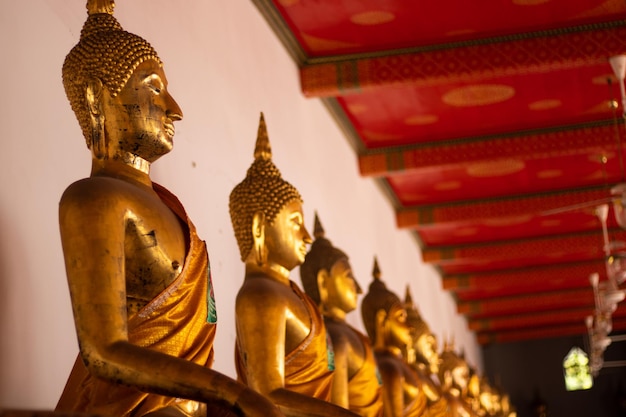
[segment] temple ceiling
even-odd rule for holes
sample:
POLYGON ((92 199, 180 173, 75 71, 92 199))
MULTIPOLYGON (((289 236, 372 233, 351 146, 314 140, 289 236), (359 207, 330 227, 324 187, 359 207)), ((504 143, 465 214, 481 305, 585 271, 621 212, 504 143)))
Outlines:
MULTIPOLYGON (((486 8, 461 0, 438 2, 419 0, 253 0, 299 67, 302 95, 323 101, 351 144, 362 176, 381 184, 386 192, 381 194, 395 208, 397 226, 416 236, 423 261, 438 268, 445 289, 453 293, 460 313, 465 315, 482 344, 586 334, 585 318, 594 311, 594 294, 588 277, 596 271, 606 281, 604 235, 597 207, 608 203, 607 232, 612 242, 626 241, 626 233, 614 220, 611 188, 626 181, 623 145, 626 139, 619 81, 614 74, 608 58, 626 53, 626 3, 622 0, 509 0, 489 3, 486 8)), ((626 307, 620 307, 613 316, 613 330, 626 330, 626 307)))

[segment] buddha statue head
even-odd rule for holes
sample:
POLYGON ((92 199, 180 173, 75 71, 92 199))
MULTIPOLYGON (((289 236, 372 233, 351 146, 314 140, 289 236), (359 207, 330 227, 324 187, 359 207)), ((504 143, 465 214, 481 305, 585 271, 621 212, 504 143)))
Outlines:
POLYGON ((406 322, 407 318, 407 314, 403 304, 397 295, 387 289, 386 285, 381 279, 381 272, 375 257, 373 271, 373 280, 369 287, 368 293, 364 296, 361 306, 362 319, 368 335, 375 350, 390 350, 395 353, 400 354, 412 341, 409 327, 406 322))
POLYGON ((482 409, 486 411, 487 415, 492 416, 498 415, 501 410, 500 396, 500 392, 498 388, 491 384, 487 377, 483 376, 480 380, 480 388, 479 401, 482 409))
POLYGON ((314 240, 304 262, 300 267, 300 275, 304 290, 318 305, 324 316, 339 319, 344 319, 346 314, 356 309, 357 305, 357 296, 363 292, 354 277, 347 255, 341 250, 335 247, 325 236, 325 232, 316 212, 314 228, 314 240))
POLYGON ((113 15, 114 0, 88 0, 87 5, 88 17, 82 29, 79 41, 67 55, 62 68, 62 78, 67 97, 80 125, 88 146, 95 158, 103 159, 116 157, 131 158, 138 156, 150 163, 171 150, 174 131, 173 122, 182 119, 182 112, 166 89, 167 83, 161 61, 156 52, 146 40, 123 29, 113 15))
POLYGON ((427 366, 430 373, 437 375, 439 371, 440 359, 437 349, 437 340, 427 324, 422 318, 412 299, 409 288, 407 285, 404 306, 407 312, 407 323, 411 330, 413 344, 412 348, 415 355, 415 360, 427 366))
POLYGON ((462 355, 457 354, 454 350, 454 345, 451 341, 447 343, 444 343, 444 348, 441 354, 440 353, 441 361, 439 372, 439 377, 444 387, 449 387, 458 390, 460 394, 466 395, 469 382, 470 382, 470 370, 469 366, 462 355))
POLYGON ((304 225, 302 207, 302 199, 296 188, 282 178, 281 173, 271 160, 272 154, 263 113, 261 114, 254 156, 254 161, 248 170, 245 179, 236 186, 230 194, 229 211, 241 258, 249 266, 276 268, 289 272, 303 262, 307 252, 306 245, 312 240, 304 225))

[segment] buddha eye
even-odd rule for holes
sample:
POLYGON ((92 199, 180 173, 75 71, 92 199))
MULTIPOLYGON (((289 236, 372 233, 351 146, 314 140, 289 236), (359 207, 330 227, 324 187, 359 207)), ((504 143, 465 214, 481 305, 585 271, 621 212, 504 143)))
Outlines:
POLYGON ((150 75, 144 79, 144 81, 148 87, 152 90, 154 94, 161 94, 165 87, 160 77, 156 74, 152 74, 150 75))
POLYGON ((149 85, 149 86, 152 91, 156 94, 160 94, 162 90, 160 87, 152 84, 149 85))

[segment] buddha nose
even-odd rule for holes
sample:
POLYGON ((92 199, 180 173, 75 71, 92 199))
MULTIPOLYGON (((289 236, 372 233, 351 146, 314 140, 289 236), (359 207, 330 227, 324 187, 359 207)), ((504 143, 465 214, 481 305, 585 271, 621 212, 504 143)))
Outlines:
POLYGON ((361 294, 363 293, 362 289, 359 284, 357 280, 353 278, 354 284, 355 282, 356 292, 357 294, 361 294))
POLYGON ((311 236, 308 231, 304 225, 302 225, 303 240, 305 244, 309 244, 312 243, 312 239, 311 236))
POLYGON ((182 110, 178 104, 172 96, 168 94, 167 99, 166 115, 173 121, 178 121, 182 120, 183 116, 182 110))

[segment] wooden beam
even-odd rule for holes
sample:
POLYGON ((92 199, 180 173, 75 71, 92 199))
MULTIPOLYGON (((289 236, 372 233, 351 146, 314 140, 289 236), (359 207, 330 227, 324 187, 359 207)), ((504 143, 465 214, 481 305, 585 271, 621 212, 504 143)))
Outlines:
POLYGON ((606 280, 606 269, 603 261, 591 261, 589 262, 579 262, 538 267, 530 267, 484 273, 453 275, 442 277, 443 288, 454 292, 457 301, 470 301, 496 297, 509 296, 517 294, 527 294, 539 292, 546 292, 565 289, 586 288, 590 287, 589 276, 594 273, 598 273, 601 280, 606 280))
POLYGON ((593 308, 594 304, 594 294, 590 285, 589 288, 585 288, 532 294, 519 296, 504 297, 475 301, 463 301, 457 302, 457 309, 460 314, 464 314, 469 318, 491 318, 499 316, 520 314, 545 311, 556 311, 564 309, 583 308, 593 308))
MULTIPOLYGON (((497 263, 507 263, 506 268, 515 267, 518 263, 523 266, 534 265, 533 261, 539 261, 536 265, 548 265, 563 262, 578 262, 604 259, 602 232, 590 232, 562 235, 558 235, 528 239, 521 239, 512 241, 494 242, 459 246, 441 247, 427 247, 422 249, 422 257, 424 262, 444 266, 448 264, 457 264, 465 262, 469 265, 488 262, 497 263)), ((626 231, 619 229, 611 233, 611 240, 626 240, 626 231)))
MULTIPOLYGON (((503 343, 516 342, 539 339, 544 339, 578 335, 583 337, 587 337, 587 330, 584 323, 564 325, 529 328, 517 330, 495 332, 481 332, 477 334, 477 339, 480 345, 485 345, 495 343, 503 343)), ((626 319, 619 317, 613 320, 613 332, 621 332, 626 330, 626 319)))
POLYGON ((623 124, 616 126, 614 120, 606 120, 592 124, 565 126, 549 131, 533 132, 521 132, 515 135, 498 137, 462 139, 441 144, 428 144, 397 148, 387 148, 362 152, 358 158, 360 172, 362 176, 383 176, 395 173, 423 169, 441 168, 496 159, 513 158, 551 158, 578 153, 599 153, 608 148, 615 148, 617 128, 622 136, 625 131, 623 124))
POLYGON ((391 55, 358 55, 348 58, 322 60, 322 63, 307 63, 300 68, 301 89, 306 97, 333 97, 388 86, 406 85, 417 86, 436 86, 452 82, 478 82, 498 76, 506 76, 539 73, 599 64, 606 65, 608 57, 621 54, 626 50, 626 29, 622 20, 589 28, 577 28, 549 36, 540 35, 508 41, 484 40, 467 43, 464 47, 457 44, 433 46, 430 50, 419 50, 391 55), (531 60, 528 56, 528 51, 533 51, 531 60), (569 51, 565 55, 560 51, 569 51))
MULTIPOLYGON (((533 328, 539 326, 553 326, 571 324, 579 324, 585 320, 585 318, 593 313, 593 308, 576 308, 574 309, 566 309, 558 311, 553 311, 533 313, 521 315, 503 316, 490 318, 468 319, 468 325, 471 330, 481 332, 491 332, 516 329, 533 328)), ((626 308, 619 308, 613 313, 613 318, 626 317, 626 308)))
POLYGON ((506 197, 484 201, 474 201, 433 205, 424 205, 407 208, 401 208, 396 211, 396 223, 399 228, 413 228, 417 230, 431 226, 440 226, 447 223, 458 225, 509 218, 514 219, 520 216, 530 216, 546 218, 569 207, 581 207, 578 211, 586 210, 593 217, 593 203, 598 204, 609 203, 611 199, 610 189, 605 186, 588 189, 583 189, 545 193, 539 195, 506 197))

